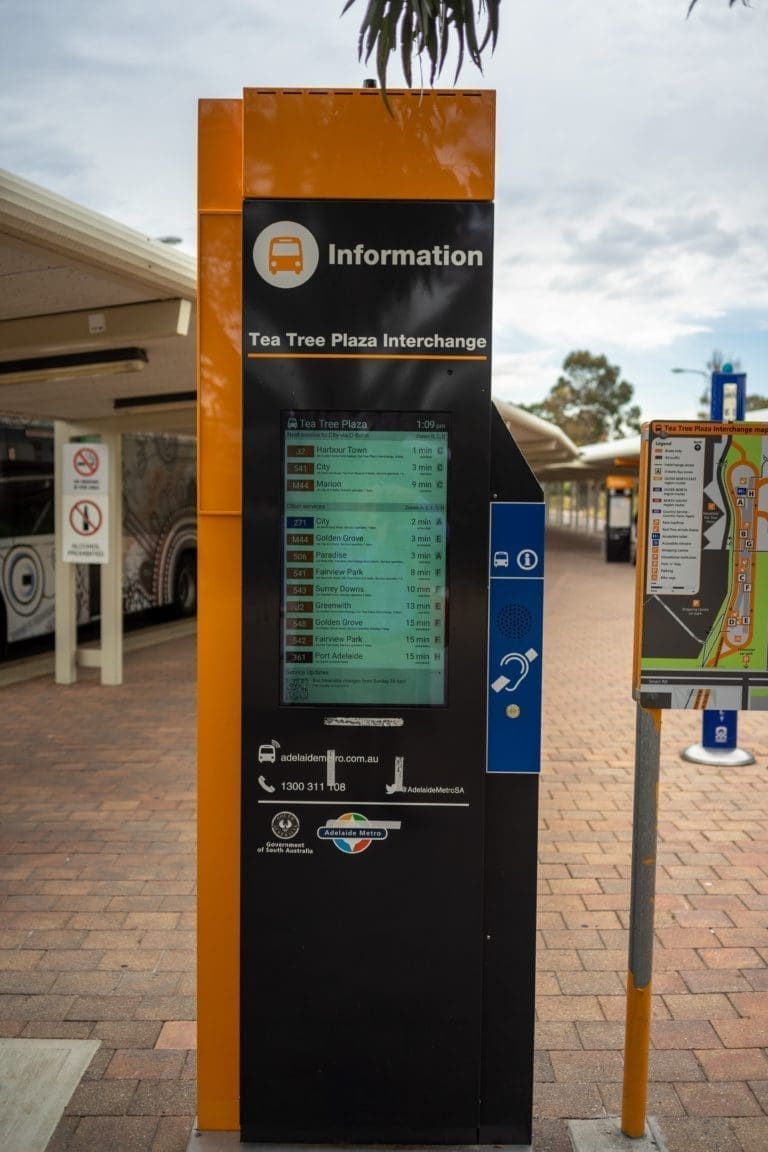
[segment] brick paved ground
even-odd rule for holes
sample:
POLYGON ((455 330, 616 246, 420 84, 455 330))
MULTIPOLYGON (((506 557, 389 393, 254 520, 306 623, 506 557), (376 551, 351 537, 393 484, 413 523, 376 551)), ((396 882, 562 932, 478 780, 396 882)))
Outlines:
MULTIPOLYGON (((90 673, 78 687, 57 689, 46 679, 0 691, 0 1035, 35 1037, 99 1037, 103 1043, 49 1146, 49 1152, 183 1152, 194 1116, 194 919, 194 641, 186 639, 128 655, 123 689, 102 689, 90 673)), ((634 726, 630 679, 633 572, 627 565, 604 565, 593 548, 562 548, 553 539, 548 560, 545 666, 545 734, 542 782, 539 965, 535 1152, 570 1152, 565 1119, 618 1115, 620 1109, 634 726)), ((698 768, 679 759, 678 749, 701 738, 698 717, 667 713, 664 722, 650 1107, 670 1152, 766 1152, 768 1137, 768 717, 740 717, 740 743, 759 757, 754 767, 728 771, 698 768)))
MULTIPOLYGON (((545 618, 545 699, 540 848, 536 1114, 537 1152, 571 1152, 563 1118, 590 1118, 621 1113, 635 707, 630 697, 634 573, 629 565, 603 564, 593 548, 560 550, 555 534, 550 538, 545 618)), ((654 1016, 648 1102, 670 1152, 767 1152, 768 1136, 768 717, 739 716, 739 744, 757 754, 757 764, 736 770, 706 769, 681 760, 679 750, 701 739, 701 717, 667 712, 663 720, 654 974, 654 1016)))
POLYGON ((49 1145, 50 1152, 176 1152, 185 1149, 195 1111, 194 1002, 195 749, 194 642, 193 637, 126 655, 126 684, 120 688, 101 688, 94 673, 84 672, 78 686, 56 688, 48 677, 0 690, 0 1036, 98 1038, 102 1043, 49 1145))

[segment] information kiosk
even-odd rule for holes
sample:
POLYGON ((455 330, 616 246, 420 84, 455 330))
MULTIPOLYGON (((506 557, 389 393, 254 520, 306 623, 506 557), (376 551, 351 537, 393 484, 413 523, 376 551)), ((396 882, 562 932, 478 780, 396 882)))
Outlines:
POLYGON ((633 483, 631 478, 623 476, 607 476, 606 484, 605 562, 628 562, 632 560, 633 494, 633 483))
MULTIPOLYGON (((241 1139, 258 1143, 530 1144, 531 1135, 537 808, 542 651, 543 507, 540 489, 490 400, 493 207, 488 197, 246 195, 242 206, 243 514, 241 926, 239 1059, 241 1139)), ((285 116, 281 138, 288 141, 298 99, 318 127, 317 156, 330 122, 355 124, 360 100, 391 143, 392 126, 376 92, 318 94, 245 94, 255 142, 285 116)), ((400 147, 460 123, 468 100, 482 99, 480 120, 492 128, 490 94, 390 94, 400 147)))

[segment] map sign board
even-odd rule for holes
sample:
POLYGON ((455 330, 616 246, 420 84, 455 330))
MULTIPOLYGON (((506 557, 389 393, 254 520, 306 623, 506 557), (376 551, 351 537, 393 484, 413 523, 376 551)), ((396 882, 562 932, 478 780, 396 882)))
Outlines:
POLYGON ((635 655, 635 696, 644 707, 721 710, 768 710, 768 423, 655 422, 644 427, 641 465, 637 587, 638 603, 635 655))

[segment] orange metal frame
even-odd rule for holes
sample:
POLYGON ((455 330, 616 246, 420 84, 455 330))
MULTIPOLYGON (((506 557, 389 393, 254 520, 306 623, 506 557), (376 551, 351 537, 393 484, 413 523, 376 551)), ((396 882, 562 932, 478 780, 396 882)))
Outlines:
POLYGON ((248 89, 241 100, 201 100, 199 107, 198 178, 199 213, 198 372, 198 553, 199 575, 198 657, 198 1125, 201 1130, 239 1130, 239 950, 241 633, 242 267, 242 203, 247 198, 492 201, 494 192, 495 93, 488 91, 390 91, 391 116, 375 90, 296 90, 248 89))

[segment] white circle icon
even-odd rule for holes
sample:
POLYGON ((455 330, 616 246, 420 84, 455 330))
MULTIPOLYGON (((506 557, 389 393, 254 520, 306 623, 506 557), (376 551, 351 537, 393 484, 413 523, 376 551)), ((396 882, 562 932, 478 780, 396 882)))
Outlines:
POLYGON ((525 571, 529 571, 536 567, 539 559, 537 554, 532 548, 524 548, 517 554, 516 561, 519 568, 525 571))
POLYGON ((260 232, 253 246, 252 256, 255 268, 263 280, 274 287, 284 289, 297 287, 307 282, 315 272, 319 259, 319 250, 317 242, 309 229, 294 221, 282 220, 269 225, 260 232))

